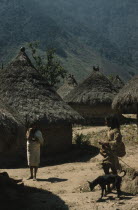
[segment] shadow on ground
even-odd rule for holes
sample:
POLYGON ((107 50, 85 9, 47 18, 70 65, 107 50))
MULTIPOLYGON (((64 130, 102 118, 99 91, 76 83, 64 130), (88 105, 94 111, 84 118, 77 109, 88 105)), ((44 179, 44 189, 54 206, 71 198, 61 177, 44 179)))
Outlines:
POLYGON ((69 151, 63 154, 53 155, 46 157, 42 157, 41 160, 41 165, 39 166, 43 167, 49 165, 49 166, 52 165, 67 163, 78 162, 86 162, 93 158, 99 154, 99 148, 94 146, 88 145, 81 145, 79 148, 75 143, 73 146, 72 144, 72 149, 69 151))
POLYGON ((26 186, 22 186, 14 189, 9 187, 5 189, 1 192, 1 188, 0 191, 0 195, 1 193, 0 200, 0 209, 3 210, 9 210, 7 209, 14 210, 42 210, 67 210, 69 209, 65 202, 59 197, 56 195, 46 190, 39 189, 26 186))
POLYGON ((125 202, 125 200, 129 200, 133 198, 135 196, 129 193, 122 192, 122 194, 120 198, 114 197, 110 195, 107 195, 107 197, 103 197, 102 199, 100 198, 95 202, 105 202, 109 200, 120 200, 120 202, 125 202))
POLYGON ((44 179, 37 179, 37 181, 45 181, 53 183, 62 182, 69 180, 67 179, 62 179, 54 177, 50 177, 52 178, 44 179))
MULTIPOLYGON (((40 167, 55 165, 59 164, 75 162, 84 162, 88 161, 92 158, 99 154, 99 148, 89 145, 81 145, 79 148, 75 143, 73 146, 72 144, 72 149, 66 153, 56 154, 46 156, 47 153, 43 154, 41 158, 41 162, 40 167)), ((7 155, 3 155, 5 156, 0 156, 0 169, 9 169, 24 168, 28 167, 27 165, 27 161, 26 156, 22 156, 18 155, 19 156, 10 157, 7 155)))

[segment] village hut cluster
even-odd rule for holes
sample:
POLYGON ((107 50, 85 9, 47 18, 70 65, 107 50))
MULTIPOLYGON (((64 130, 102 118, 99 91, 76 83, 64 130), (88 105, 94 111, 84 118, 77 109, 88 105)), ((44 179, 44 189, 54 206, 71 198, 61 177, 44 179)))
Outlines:
POLYGON ((99 69, 95 68, 93 68, 93 70, 89 77, 87 78, 75 88, 67 95, 63 98, 70 106, 82 115, 85 119, 85 123, 91 124, 98 123, 103 123, 106 116, 114 113, 111 106, 113 99, 118 92, 117 88, 112 84, 106 76, 101 73, 99 69))
MULTIPOLYGON (((72 124, 81 122, 82 118, 79 114, 63 101, 59 95, 55 91, 52 87, 50 87, 44 79, 35 68, 26 54, 24 48, 22 48, 17 57, 9 64, 7 68, 0 71, 0 95, 3 99, 5 103, 13 109, 17 114, 22 123, 22 129, 26 128, 30 123, 37 122, 37 123, 43 134, 45 142, 44 150, 45 150, 49 153, 66 151, 71 147, 72 143, 72 124)), ((7 134, 4 137, 8 139, 5 141, 2 140, 4 145, 6 141, 10 142, 11 140, 7 134)), ((22 136, 25 142, 25 131, 22 136)), ((15 118, 11 118, 11 121, 15 122, 15 118)), ((16 137, 20 142, 21 138, 16 137)), ((17 132, 14 133, 17 135, 17 132)))
MULTIPOLYGON (((103 123, 106 116, 113 113, 118 113, 120 109, 124 108, 124 104, 133 105, 138 106, 138 99, 137 95, 138 87, 138 77, 136 77, 121 90, 119 94, 118 93, 119 89, 123 87, 123 83, 118 88, 104 75, 100 72, 99 68, 94 67, 91 75, 82 82, 79 85, 72 74, 68 75, 64 84, 56 92, 46 81, 33 65, 30 60, 25 51, 25 48, 21 48, 20 52, 14 60, 5 68, 0 70, 0 95, 3 100, 1 103, 0 115, 1 119, 0 130, 1 139, 0 144, 0 152, 3 152, 12 148, 17 149, 23 145, 25 146, 25 132, 30 123, 37 122, 43 134, 45 142, 44 145, 43 152, 51 153, 60 152, 64 152, 71 148, 72 142, 72 124, 81 124, 88 123, 93 124, 96 122, 103 123), (126 92, 126 87, 130 87, 131 88, 126 92), (112 103, 113 101, 113 109, 112 109, 112 103)), ((115 78, 120 82, 120 77, 115 78)))

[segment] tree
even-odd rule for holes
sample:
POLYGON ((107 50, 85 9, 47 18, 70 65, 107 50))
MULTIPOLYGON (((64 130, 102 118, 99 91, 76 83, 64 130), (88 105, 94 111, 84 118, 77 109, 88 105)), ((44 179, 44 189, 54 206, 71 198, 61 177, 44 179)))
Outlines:
POLYGON ((39 43, 37 42, 32 42, 34 43, 29 43, 28 45, 31 50, 32 57, 33 57, 36 69, 40 72, 42 76, 46 79, 51 86, 56 86, 59 82, 60 84, 61 78, 64 79, 66 75, 67 72, 63 67, 60 62, 56 57, 55 52, 56 54, 56 50, 52 48, 46 50, 45 56, 44 57, 39 54, 38 53, 37 49, 39 45, 39 43))

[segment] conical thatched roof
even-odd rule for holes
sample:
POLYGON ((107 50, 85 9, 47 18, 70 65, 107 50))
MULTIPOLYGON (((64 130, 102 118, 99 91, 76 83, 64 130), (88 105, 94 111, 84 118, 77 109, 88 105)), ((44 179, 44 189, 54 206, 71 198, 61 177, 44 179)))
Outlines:
POLYGON ((10 152, 11 150, 15 150, 18 145, 20 145, 22 138, 24 130, 24 129, 19 119, 18 120, 18 116, 1 101, 0 102, 0 153, 3 152, 10 152))
POLYGON ((124 84, 123 80, 121 79, 119 75, 117 75, 111 79, 109 77, 109 79, 115 87, 119 90, 123 88, 124 84))
POLYGON ((0 71, 0 95, 11 107, 15 108, 18 113, 22 116, 25 122, 26 116, 30 123, 31 122, 38 121, 44 123, 56 123, 61 122, 72 123, 80 121, 82 119, 79 114, 75 111, 63 101, 57 93, 47 84, 45 80, 33 66, 30 60, 26 54, 23 47, 18 56, 11 62, 7 68, 0 71))
POLYGON ((127 83, 126 84, 120 91, 116 96, 113 101, 112 107, 115 109, 122 109, 123 111, 124 107, 135 104, 137 105, 138 103, 138 76, 136 76, 127 83))
POLYGON ((57 91, 58 94, 64 99, 65 96, 69 94, 72 90, 78 86, 78 84, 76 80, 73 75, 69 74, 67 78, 66 78, 64 83, 57 91))
POLYGON ((105 76, 97 70, 93 70, 92 74, 80 84, 63 99, 70 104, 75 104, 94 105, 94 106, 98 104, 111 104, 114 97, 117 93, 117 91, 116 89, 106 76, 105 76))

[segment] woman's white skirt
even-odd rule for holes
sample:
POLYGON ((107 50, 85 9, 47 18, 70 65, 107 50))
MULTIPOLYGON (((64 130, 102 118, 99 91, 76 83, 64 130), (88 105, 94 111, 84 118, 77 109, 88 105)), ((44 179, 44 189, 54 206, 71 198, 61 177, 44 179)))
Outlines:
POLYGON ((27 157, 28 165, 31 166, 38 167, 40 162, 40 143, 33 141, 27 141, 27 157))

